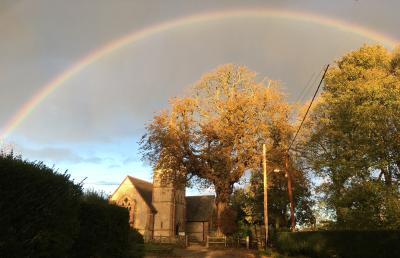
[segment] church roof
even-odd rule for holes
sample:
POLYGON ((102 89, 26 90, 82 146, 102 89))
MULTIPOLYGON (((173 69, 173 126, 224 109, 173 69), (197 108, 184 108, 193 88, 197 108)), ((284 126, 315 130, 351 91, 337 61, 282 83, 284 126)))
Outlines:
POLYGON ((214 206, 215 198, 212 194, 207 196, 187 196, 186 199, 186 220, 189 221, 210 221, 214 210, 214 206))
POLYGON ((156 210, 152 204, 152 196, 153 184, 149 182, 139 179, 134 177, 128 176, 128 178, 133 185, 134 185, 138 192, 149 207, 154 211, 156 210))

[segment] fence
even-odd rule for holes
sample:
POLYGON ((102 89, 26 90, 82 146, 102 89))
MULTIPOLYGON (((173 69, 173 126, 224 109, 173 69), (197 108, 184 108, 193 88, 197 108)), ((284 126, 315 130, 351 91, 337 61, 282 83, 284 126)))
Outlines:
MULTIPOLYGON (((264 248, 264 238, 250 238, 249 236, 236 238, 232 237, 220 236, 206 236, 206 247, 210 247, 210 245, 222 245, 225 247, 244 247, 248 249, 252 248, 255 249, 264 248)), ((189 245, 189 235, 180 235, 178 236, 155 236, 147 241, 148 242, 160 244, 175 244, 180 245, 186 247, 189 245)))
POLYGON ((206 246, 209 247, 211 243, 211 245, 222 245, 225 247, 247 248, 248 249, 259 249, 264 248, 264 238, 256 238, 247 236, 245 237, 222 237, 208 236, 207 239, 206 246))
POLYGON ((227 240, 226 236, 220 237, 207 236, 206 245, 206 247, 209 247, 210 244, 224 244, 225 248, 227 245, 227 240))

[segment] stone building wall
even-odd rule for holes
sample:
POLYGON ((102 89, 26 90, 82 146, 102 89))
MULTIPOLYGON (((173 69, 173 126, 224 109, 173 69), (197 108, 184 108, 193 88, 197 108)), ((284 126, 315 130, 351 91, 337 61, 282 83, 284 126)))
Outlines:
POLYGON ((110 200, 121 206, 127 207, 129 209, 131 226, 137 229, 146 239, 150 239, 152 236, 152 225, 153 227, 151 210, 138 192, 135 187, 127 177, 111 197, 110 200))
POLYGON ((161 236, 170 237, 174 236, 178 234, 177 230, 184 233, 185 223, 185 190, 174 189, 170 183, 161 182, 156 172, 154 175, 153 190, 152 203, 157 212, 154 217, 154 237, 161 236))

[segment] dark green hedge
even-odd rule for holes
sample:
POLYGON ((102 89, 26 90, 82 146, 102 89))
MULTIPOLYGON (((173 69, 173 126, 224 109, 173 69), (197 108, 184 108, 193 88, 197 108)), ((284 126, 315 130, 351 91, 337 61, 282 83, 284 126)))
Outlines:
POLYGON ((92 198, 86 198, 82 201, 79 218, 80 218, 80 233, 74 246, 75 254, 76 257, 127 257, 129 249, 129 219, 127 209, 115 205, 109 204, 106 200, 90 197, 92 198))
POLYGON ((275 244, 278 251, 290 255, 304 255, 308 257, 326 257, 355 258, 360 257, 364 258, 369 257, 400 257, 400 231, 316 231, 314 232, 286 232, 278 233, 275 244))
POLYGON ((130 229, 129 240, 130 245, 129 252, 129 257, 136 258, 144 257, 145 251, 144 243, 144 239, 142 235, 135 229, 130 229))
POLYGON ((69 175, 58 173, 39 162, 30 162, 17 158, 12 155, 4 155, 0 151, 0 257, 136 257, 143 257, 143 237, 136 231, 130 229, 127 209, 111 204, 103 197, 93 192, 82 194, 81 186, 76 184, 69 179, 69 175))
POLYGON ((68 175, 55 172, 41 163, 33 163, 8 155, 0 155, 0 257, 70 257, 70 252, 74 239, 78 233, 79 227, 79 201, 81 194, 81 187, 70 181, 68 175))

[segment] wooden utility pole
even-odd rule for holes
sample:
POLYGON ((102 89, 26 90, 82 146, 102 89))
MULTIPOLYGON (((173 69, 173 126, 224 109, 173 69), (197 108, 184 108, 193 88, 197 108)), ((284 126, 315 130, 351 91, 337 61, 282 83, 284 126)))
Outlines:
POLYGON ((264 196, 264 215, 265 235, 265 250, 267 250, 268 236, 268 193, 267 189, 268 185, 267 171, 266 160, 266 144, 263 144, 263 176, 264 196))
POLYGON ((292 189, 292 179, 291 174, 289 168, 289 155, 287 152, 285 155, 285 170, 288 180, 288 192, 290 204, 290 212, 291 230, 294 231, 295 229, 295 224, 294 207, 292 189))

